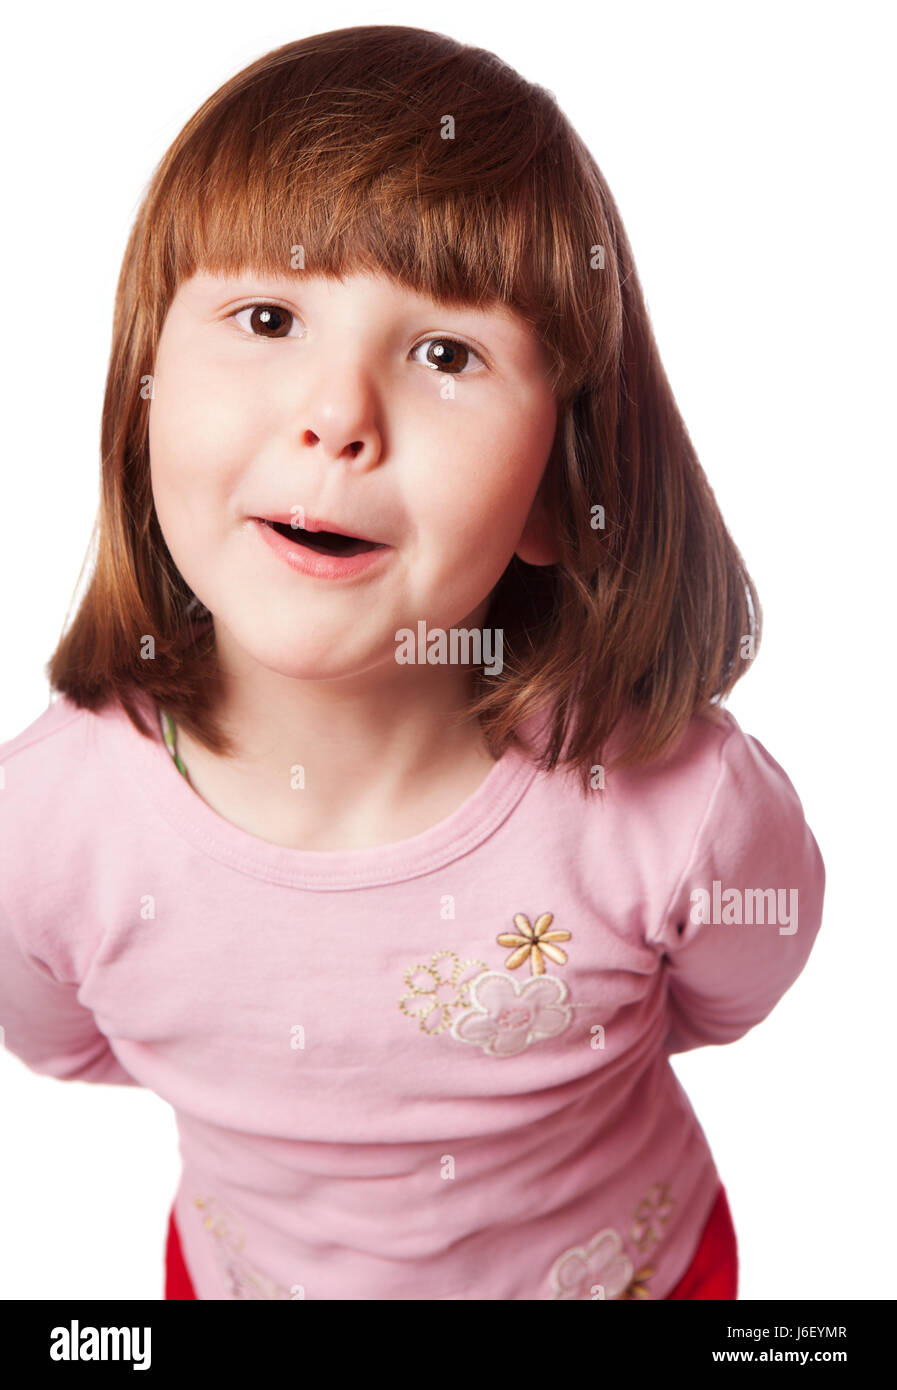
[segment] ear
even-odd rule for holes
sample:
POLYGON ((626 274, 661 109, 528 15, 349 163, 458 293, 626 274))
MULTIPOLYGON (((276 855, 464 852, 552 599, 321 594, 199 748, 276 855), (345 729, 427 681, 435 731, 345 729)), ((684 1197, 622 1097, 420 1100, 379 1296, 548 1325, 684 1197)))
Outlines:
POLYGON ((543 477, 528 516, 515 552, 523 562, 537 566, 545 566, 558 562, 559 553, 556 545, 544 495, 545 478, 543 477))

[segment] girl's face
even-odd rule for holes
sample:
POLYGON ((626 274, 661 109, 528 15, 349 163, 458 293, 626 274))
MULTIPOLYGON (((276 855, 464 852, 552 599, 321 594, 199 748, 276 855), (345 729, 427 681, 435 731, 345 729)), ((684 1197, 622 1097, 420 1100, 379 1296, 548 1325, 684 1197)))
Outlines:
POLYGON ((556 558, 537 493, 554 438, 557 417, 544 350, 527 325, 508 311, 442 307, 382 276, 353 275, 339 280, 297 272, 285 277, 196 275, 180 286, 164 322, 155 363, 149 426, 152 486, 159 523, 175 563, 190 587, 241 651, 269 670, 299 679, 350 676, 396 659, 397 629, 481 627, 491 593, 516 550, 528 563, 547 564, 556 558), (314 576, 294 568, 267 543, 261 518, 321 520, 350 535, 384 543, 372 565, 334 578, 314 576))

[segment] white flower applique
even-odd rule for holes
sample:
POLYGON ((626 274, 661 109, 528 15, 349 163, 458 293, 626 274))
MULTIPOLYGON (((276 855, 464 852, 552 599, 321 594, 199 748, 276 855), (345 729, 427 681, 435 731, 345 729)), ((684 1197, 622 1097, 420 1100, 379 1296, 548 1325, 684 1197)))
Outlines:
MULTIPOLYGON (((645 1300, 651 1298, 648 1281, 656 1271, 651 1264, 640 1264, 638 1269, 624 1250, 623 1239, 617 1230, 607 1227, 598 1232, 585 1245, 568 1248, 553 1264, 549 1276, 554 1299, 575 1300, 645 1300)), ((632 1250, 642 1256, 662 1239, 663 1231, 675 1204, 668 1185, 657 1183, 637 1208, 630 1228, 629 1239, 632 1250)))
POLYGON ((502 1057, 517 1055, 540 1039, 556 1036, 568 1027, 573 1017, 572 1011, 564 1002, 567 996, 567 987, 560 979, 544 976, 530 980, 521 986, 512 978, 500 972, 488 971, 470 985, 472 1008, 455 1020, 450 1032, 460 1041, 480 1046, 491 1056, 502 1057))
POLYGON ((458 1041, 481 1047, 486 1054, 500 1058, 518 1055, 536 1042, 559 1035, 572 1023, 573 1007, 567 1004, 568 990, 562 979, 545 974, 545 958, 563 966, 568 958, 556 943, 572 936, 567 930, 550 929, 554 914, 543 913, 533 926, 522 912, 513 917, 518 932, 499 934, 497 944, 515 948, 505 962, 508 972, 529 961, 531 978, 521 985, 507 973, 490 969, 480 960, 460 960, 452 950, 435 952, 429 965, 416 965, 405 972, 404 979, 410 991, 399 1000, 399 1007, 410 1017, 416 1017, 422 1030, 434 1036, 446 1030, 458 1041))

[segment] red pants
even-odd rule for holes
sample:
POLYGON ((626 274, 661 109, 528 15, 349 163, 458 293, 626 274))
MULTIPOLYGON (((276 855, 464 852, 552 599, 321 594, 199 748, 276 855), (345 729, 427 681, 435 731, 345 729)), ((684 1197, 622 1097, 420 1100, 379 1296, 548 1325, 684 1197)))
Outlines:
MULTIPOLYGON (((721 1184, 715 1203, 703 1231, 695 1257, 682 1278, 666 1297, 671 1300, 736 1300, 738 1266, 736 1238, 724 1188, 721 1184)), ((165 1300, 195 1300, 196 1294, 183 1259, 173 1208, 170 1213, 166 1249, 166 1275, 165 1300)))
POLYGON ((666 1297, 670 1300, 737 1300, 738 1261, 736 1237, 724 1187, 721 1183, 716 1200, 703 1230, 695 1256, 682 1278, 666 1297))

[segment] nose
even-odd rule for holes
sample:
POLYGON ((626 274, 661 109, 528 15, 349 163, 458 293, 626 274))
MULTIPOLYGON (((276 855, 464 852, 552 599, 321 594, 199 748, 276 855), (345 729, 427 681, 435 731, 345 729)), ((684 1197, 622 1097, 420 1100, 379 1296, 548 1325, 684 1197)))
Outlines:
POLYGON ((301 443, 308 448, 320 446, 320 451, 334 460, 341 459, 351 462, 363 455, 369 455, 374 452, 363 438, 355 438, 340 446, 338 440, 344 436, 345 431, 339 431, 338 427, 318 424, 319 433, 310 427, 302 431, 301 443))
POLYGON ((330 372, 322 370, 316 373, 313 380, 306 380, 307 391, 299 408, 299 440, 303 450, 315 452, 321 461, 341 461, 354 466, 357 471, 374 467, 379 462, 383 447, 378 421, 378 398, 370 379, 360 364, 354 369, 344 358, 337 369, 330 372))

